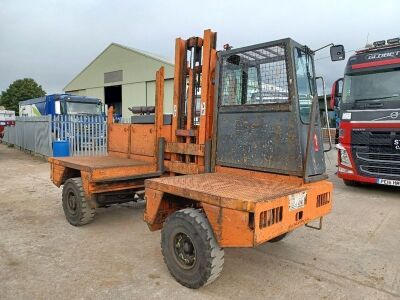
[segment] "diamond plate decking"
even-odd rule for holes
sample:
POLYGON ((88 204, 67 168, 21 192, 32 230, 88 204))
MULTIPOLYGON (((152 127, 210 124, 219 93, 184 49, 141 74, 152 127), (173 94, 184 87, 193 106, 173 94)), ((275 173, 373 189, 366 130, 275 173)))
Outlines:
POLYGON ((294 185, 293 182, 286 182, 282 180, 262 179, 249 177, 245 177, 240 175, 224 173, 209 173, 205 174, 201 174, 171 177, 166 177, 147 180, 145 183, 146 187, 164 192, 169 193, 220 206, 244 210, 252 210, 257 202, 262 202, 271 200, 305 190, 306 189, 299 184, 294 185))

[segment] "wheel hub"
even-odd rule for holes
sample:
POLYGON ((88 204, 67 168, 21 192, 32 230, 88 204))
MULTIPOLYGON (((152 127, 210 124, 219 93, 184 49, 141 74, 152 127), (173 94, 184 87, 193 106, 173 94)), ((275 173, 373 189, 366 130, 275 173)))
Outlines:
POLYGON ((77 200, 75 194, 73 192, 69 192, 68 194, 67 201, 67 206, 70 213, 74 214, 76 212, 77 208, 77 200))
POLYGON ((195 248, 192 241, 189 236, 184 233, 179 233, 175 236, 174 241, 174 251, 176 259, 183 269, 190 269, 195 265, 196 259, 196 253, 195 248))

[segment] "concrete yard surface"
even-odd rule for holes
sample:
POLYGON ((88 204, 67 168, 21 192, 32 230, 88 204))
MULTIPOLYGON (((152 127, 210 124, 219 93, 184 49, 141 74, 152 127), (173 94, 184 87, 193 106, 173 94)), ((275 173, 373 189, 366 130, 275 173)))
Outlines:
POLYGON ((282 241, 274 244, 268 243, 253 249, 225 249, 225 265, 220 278, 210 285, 198 290, 191 290, 183 287, 174 280, 163 261, 160 248, 160 232, 150 232, 143 220, 143 208, 136 208, 129 203, 98 210, 94 222, 82 227, 73 227, 65 219, 61 203, 61 190, 53 185, 49 177, 49 164, 43 159, 34 157, 0 143, 0 299, 289 299, 400 299, 400 189, 378 186, 347 187, 334 175, 336 162, 334 151, 327 156, 328 173, 335 186, 333 212, 324 219, 323 230, 319 231, 303 227, 295 231, 282 241))

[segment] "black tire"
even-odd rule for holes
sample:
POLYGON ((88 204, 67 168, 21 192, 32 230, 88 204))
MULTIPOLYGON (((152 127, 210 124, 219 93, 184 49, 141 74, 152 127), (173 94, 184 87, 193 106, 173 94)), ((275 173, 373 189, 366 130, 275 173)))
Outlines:
POLYGON ((77 226, 81 226, 89 223, 93 220, 95 213, 95 209, 91 208, 86 200, 84 195, 84 191, 82 185, 82 181, 80 177, 76 178, 71 178, 66 181, 63 187, 62 196, 62 201, 64 213, 66 218, 71 225, 77 226))
POLYGON ((139 194, 135 194, 134 199, 132 203, 132 207, 135 209, 144 209, 146 206, 146 200, 138 195, 139 194))
POLYGON ((144 209, 146 206, 146 200, 145 200, 139 199, 141 200, 133 201, 131 207, 135 209, 144 209))
POLYGON ((288 234, 288 232, 285 233, 280 235, 276 237, 269 240, 268 241, 268 242, 273 243, 279 242, 280 241, 284 239, 288 234))
POLYGON ((359 186, 360 184, 359 182, 351 180, 343 179, 343 181, 346 186, 350 186, 354 187, 355 186, 359 186))
POLYGON ((335 144, 337 145, 339 142, 339 130, 340 129, 336 128, 335 135, 335 144))
POLYGON ((164 261, 173 277, 181 284, 189 288, 196 289, 209 284, 218 278, 223 268, 224 258, 224 250, 218 245, 211 227, 203 211, 199 209, 187 208, 178 211, 168 217, 165 222, 162 230, 161 245, 164 261))

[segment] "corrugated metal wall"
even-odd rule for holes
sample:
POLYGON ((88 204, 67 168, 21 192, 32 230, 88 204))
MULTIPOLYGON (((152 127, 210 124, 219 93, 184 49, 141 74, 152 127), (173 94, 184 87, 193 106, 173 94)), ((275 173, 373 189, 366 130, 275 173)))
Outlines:
POLYGON ((40 155, 48 156, 52 155, 51 123, 51 116, 43 116, 39 117, 16 117, 15 126, 11 127, 6 127, 4 134, 3 141, 9 144, 15 145, 23 150, 27 150, 40 155))

